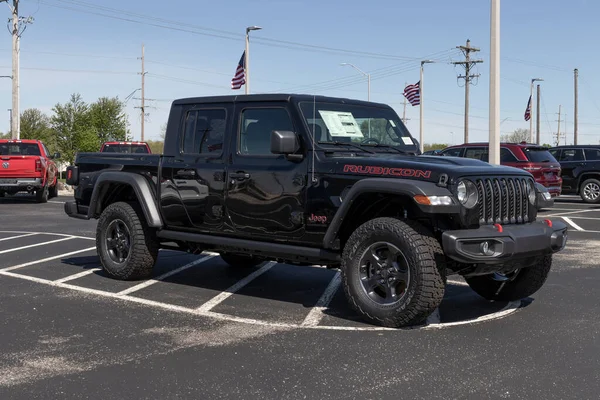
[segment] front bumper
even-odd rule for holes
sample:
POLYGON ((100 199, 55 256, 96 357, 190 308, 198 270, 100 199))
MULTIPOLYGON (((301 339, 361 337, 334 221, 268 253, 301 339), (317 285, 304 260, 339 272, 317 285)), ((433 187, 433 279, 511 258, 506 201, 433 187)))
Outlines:
POLYGON ((0 178, 0 190, 5 191, 13 192, 17 191, 34 190, 38 190, 42 188, 43 184, 43 178, 0 178))
POLYGON ((567 240, 567 225, 559 220, 551 220, 549 224, 542 221, 521 225, 493 226, 486 226, 475 229, 456 230, 444 232, 442 236, 442 245, 446 255, 457 262, 471 264, 502 264, 519 259, 550 254, 560 251, 565 247, 567 240))

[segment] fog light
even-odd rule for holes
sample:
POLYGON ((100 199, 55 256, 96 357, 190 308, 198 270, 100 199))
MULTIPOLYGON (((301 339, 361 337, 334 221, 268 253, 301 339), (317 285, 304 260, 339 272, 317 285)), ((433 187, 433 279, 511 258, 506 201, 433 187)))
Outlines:
POLYGON ((491 248, 490 250, 490 246, 489 242, 485 241, 486 242, 482 242, 480 246, 480 250, 484 255, 488 256, 492 256, 494 253, 494 252, 491 248))

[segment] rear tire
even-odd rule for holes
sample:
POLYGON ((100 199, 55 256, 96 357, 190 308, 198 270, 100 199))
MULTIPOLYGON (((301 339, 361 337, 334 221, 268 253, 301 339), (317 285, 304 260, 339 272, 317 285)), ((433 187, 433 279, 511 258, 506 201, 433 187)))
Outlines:
POLYGON ((142 212, 138 205, 134 203, 118 202, 110 205, 104 210, 99 219, 96 232, 96 246, 102 267, 110 277, 121 280, 136 280, 148 278, 152 275, 153 268, 157 258, 159 246, 155 235, 147 225, 142 212))
POLYGON ((36 202, 39 203, 45 203, 48 201, 49 197, 49 190, 47 185, 41 188, 42 189, 36 191, 35 196, 36 194, 36 202))
POLYGON ((239 268, 253 268, 260 264, 263 260, 258 259, 254 257, 245 255, 228 253, 221 253, 220 256, 229 266, 239 268))
POLYGON ((438 265, 442 251, 439 242, 420 224, 413 222, 406 222, 392 218, 377 218, 363 224, 355 230, 346 243, 342 256, 341 275, 345 295, 352 308, 368 321, 383 326, 397 328, 421 323, 437 308, 443 299, 445 288, 445 263, 438 265))
POLYGON ((54 198, 58 197, 58 182, 54 182, 56 183, 54 185, 50 187, 49 192, 49 198, 54 198))
POLYGON ((596 179, 586 179, 582 184, 580 188, 580 196, 584 202, 592 204, 596 204, 600 203, 600 181, 596 179))
MULTIPOLYGON (((501 301, 514 301, 526 298, 537 292, 544 284, 550 272, 552 263, 552 255, 538 257, 534 265, 518 270, 517 274, 510 280, 506 281, 499 293, 497 293, 503 282, 492 279, 492 275, 488 275, 469 277, 465 277, 466 281, 473 290, 482 297, 488 300, 501 301)), ((511 274, 506 274, 509 279, 511 274)))

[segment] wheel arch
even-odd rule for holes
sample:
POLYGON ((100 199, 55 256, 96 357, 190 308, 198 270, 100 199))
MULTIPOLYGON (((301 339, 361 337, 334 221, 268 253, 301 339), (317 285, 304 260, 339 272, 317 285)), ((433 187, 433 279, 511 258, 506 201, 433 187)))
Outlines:
POLYGON ((452 194, 449 190, 432 182, 403 179, 370 178, 361 180, 354 184, 343 198, 342 202, 324 236, 322 245, 327 249, 334 249, 338 248, 337 240, 341 241, 338 246, 343 247, 343 243, 356 227, 373 218, 386 216, 391 217, 405 212, 414 218, 448 214, 456 214, 460 213, 458 205, 442 206, 430 206, 418 204, 413 197, 417 195, 428 195, 447 196, 452 194))
POLYGON ((91 197, 88 212, 88 218, 97 218, 107 206, 118 201, 134 201, 139 204, 149 227, 160 228, 163 226, 162 220, 157 206, 155 194, 149 182, 142 175, 129 172, 117 172, 112 171, 102 173, 97 179, 91 197))

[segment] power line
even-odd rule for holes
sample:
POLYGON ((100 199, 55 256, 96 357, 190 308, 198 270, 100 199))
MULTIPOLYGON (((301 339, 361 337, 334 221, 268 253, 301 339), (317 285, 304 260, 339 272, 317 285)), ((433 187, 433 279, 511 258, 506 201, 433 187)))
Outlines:
MULTIPOLYGON (((63 69, 49 68, 27 67, 23 67, 19 69, 28 70, 33 70, 51 72, 57 72, 80 73, 87 73, 110 74, 123 74, 132 75, 137 73, 135 72, 121 71, 99 70, 93 70, 71 69, 63 69)), ((11 68, 8 66, 0 66, 0 68, 11 68)))
MULTIPOLYGON (((64 3, 71 6, 50 3, 46 0, 39 0, 44 4, 49 6, 71 10, 134 23, 143 24, 178 31, 220 38, 230 40, 240 40, 244 37, 238 33, 210 28, 184 23, 180 21, 170 20, 108 7, 96 5, 80 1, 54 0, 60 3, 64 3), (73 8, 72 6, 77 6, 107 12, 111 12, 139 19, 139 20, 87 10, 79 8, 73 8), (189 29, 155 23, 146 21, 151 21, 180 26, 188 27, 189 29)), ((315 45, 282 40, 260 37, 255 37, 254 42, 261 45, 298 50, 326 53, 348 54, 372 58, 402 60, 418 60, 414 57, 410 57, 354 50, 315 45)))

